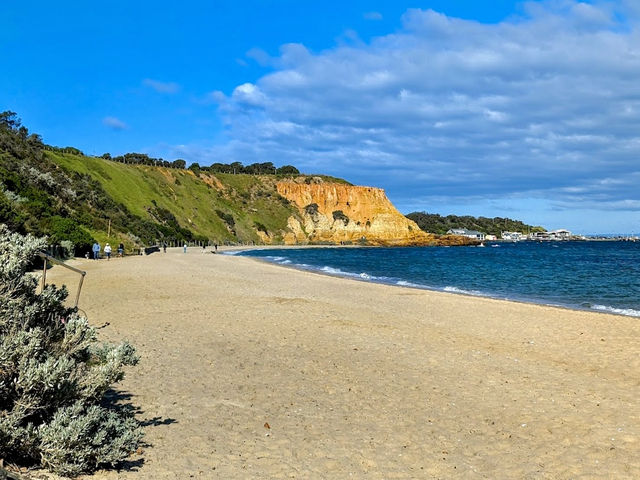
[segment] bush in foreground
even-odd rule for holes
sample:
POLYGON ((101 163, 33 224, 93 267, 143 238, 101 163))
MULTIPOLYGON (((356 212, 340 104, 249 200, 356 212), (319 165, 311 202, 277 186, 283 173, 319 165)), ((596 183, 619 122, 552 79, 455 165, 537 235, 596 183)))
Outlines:
POLYGON ((95 330, 75 309, 64 307, 63 302, 67 295, 66 289, 48 285, 43 292, 37 294, 37 280, 27 271, 37 253, 46 247, 44 240, 12 233, 0 224, 0 457, 18 463, 39 464, 59 474, 75 475, 120 462, 137 448, 142 436, 142 430, 134 418, 116 407, 106 405, 105 394, 114 383, 122 379, 124 366, 136 364, 138 359, 133 348, 128 344, 111 345, 98 343, 95 330))

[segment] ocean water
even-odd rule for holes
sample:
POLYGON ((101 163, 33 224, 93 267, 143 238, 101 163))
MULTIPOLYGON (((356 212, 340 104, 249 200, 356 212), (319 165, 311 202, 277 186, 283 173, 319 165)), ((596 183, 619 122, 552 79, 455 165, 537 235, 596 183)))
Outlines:
POLYGON ((640 317, 640 242, 543 242, 498 243, 487 242, 485 247, 329 248, 296 249, 259 249, 244 251, 238 255, 255 257, 293 267, 374 282, 551 305, 590 310, 640 317))

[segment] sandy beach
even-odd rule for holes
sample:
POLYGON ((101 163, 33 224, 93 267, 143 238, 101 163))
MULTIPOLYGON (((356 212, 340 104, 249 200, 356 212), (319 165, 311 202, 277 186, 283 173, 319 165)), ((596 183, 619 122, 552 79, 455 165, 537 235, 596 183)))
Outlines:
MULTIPOLYGON (((428 478, 453 479, 640 479, 640 319, 388 286, 302 272, 241 257, 172 249, 166 254, 97 261, 77 260, 72 264, 88 271, 79 306, 99 330, 102 340, 126 339, 136 346, 142 360, 117 387, 140 411, 137 418, 146 422, 146 445, 121 471, 101 471, 87 479, 267 479, 428 478)), ((72 299, 76 293, 77 276, 57 266, 48 272, 49 282, 68 283, 72 299)))

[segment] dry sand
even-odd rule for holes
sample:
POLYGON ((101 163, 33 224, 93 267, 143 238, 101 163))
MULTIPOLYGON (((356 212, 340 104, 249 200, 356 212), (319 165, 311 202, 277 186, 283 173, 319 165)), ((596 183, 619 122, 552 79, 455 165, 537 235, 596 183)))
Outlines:
MULTIPOLYGON (((623 479, 640 479, 640 319, 379 285, 301 272, 244 258, 172 249, 169 253, 107 261, 76 261, 88 272, 80 303, 93 325, 110 324, 99 331, 104 340, 128 339, 137 347, 142 360, 118 386, 141 411, 138 418, 151 424, 145 429, 148 444, 125 470, 97 472, 95 479, 270 478, 306 478, 623 479)), ((47 276, 56 283, 67 281, 74 296, 77 278, 57 266, 47 276)))

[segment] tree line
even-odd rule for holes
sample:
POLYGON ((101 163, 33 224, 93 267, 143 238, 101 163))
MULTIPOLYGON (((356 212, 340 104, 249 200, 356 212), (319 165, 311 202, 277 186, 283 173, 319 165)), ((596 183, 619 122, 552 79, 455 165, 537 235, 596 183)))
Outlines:
POLYGON ((281 167, 277 167, 271 162, 255 163, 245 166, 240 161, 227 164, 223 163, 214 163, 208 167, 199 165, 198 163, 194 163, 188 168, 194 170, 200 170, 215 173, 243 174, 264 175, 274 174, 275 175, 296 175, 300 173, 298 169, 291 165, 286 165, 281 167))
MULTIPOLYGON (((287 165, 278 168, 271 162, 254 163, 246 166, 239 162, 235 162, 227 164, 223 163, 214 163, 209 166, 202 166, 198 163, 194 162, 187 168, 197 174, 201 172, 239 174, 267 175, 271 174, 276 175, 299 174, 299 170, 295 166, 287 165)), ((186 169, 187 162, 183 159, 178 159, 171 161, 164 160, 163 158, 155 158, 143 153, 136 153, 134 152, 112 157, 109 153, 102 154, 101 158, 108 160, 126 164, 155 166, 179 169, 186 169)), ((70 152, 71 147, 67 147, 63 149, 56 149, 66 153, 70 153, 83 154, 79 151, 75 152, 70 152)))
POLYGON ((546 231, 543 227, 529 225, 519 220, 499 217, 490 218, 484 217, 462 216, 451 215, 445 216, 423 212, 413 212, 406 215, 406 217, 416 222, 423 231, 436 234, 444 234, 451 229, 464 229, 481 231, 487 234, 499 236, 502 231, 532 232, 541 231, 546 231))
MULTIPOLYGON (((237 161, 230 163, 222 163, 216 162, 209 166, 202 166, 196 162, 192 163, 188 168, 196 173, 203 172, 237 174, 268 175, 297 175, 301 173, 295 166, 289 165, 277 167, 271 162, 253 163, 245 166, 243 163, 237 161)), ((183 159, 178 159, 171 161, 166 160, 162 158, 156 158, 143 153, 131 152, 123 155, 113 156, 109 153, 104 153, 100 158, 125 164, 154 166, 178 169, 187 169, 187 162, 183 159)), ((58 147, 47 145, 41 145, 44 149, 58 153, 78 155, 85 155, 81 150, 74 147, 58 147)), ((41 139, 37 135, 37 139, 41 144, 41 139)))

